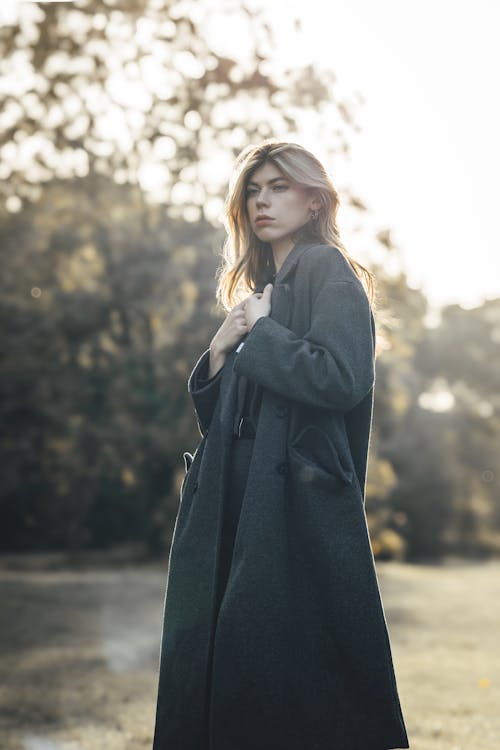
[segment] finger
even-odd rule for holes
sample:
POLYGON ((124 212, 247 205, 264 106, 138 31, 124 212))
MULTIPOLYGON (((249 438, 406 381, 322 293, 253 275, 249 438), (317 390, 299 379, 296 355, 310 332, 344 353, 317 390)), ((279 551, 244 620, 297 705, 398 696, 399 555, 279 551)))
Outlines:
POLYGON ((233 313, 236 315, 243 313, 244 313, 246 307, 248 302, 248 299, 243 299, 238 305, 233 308, 233 313))
POLYGON ((249 294, 249 295, 241 300, 233 309, 244 309, 245 306, 252 296, 254 296, 253 294, 249 294))

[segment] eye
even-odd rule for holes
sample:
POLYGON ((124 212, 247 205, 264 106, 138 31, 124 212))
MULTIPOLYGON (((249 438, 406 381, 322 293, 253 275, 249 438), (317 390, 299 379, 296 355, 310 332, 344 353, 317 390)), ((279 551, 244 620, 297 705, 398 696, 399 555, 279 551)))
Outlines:
MULTIPOLYGON (((273 185, 273 190, 287 190, 289 186, 285 184, 277 184, 273 185)), ((246 195, 247 197, 252 195, 256 192, 258 192, 256 188, 247 188, 246 191, 246 195)))

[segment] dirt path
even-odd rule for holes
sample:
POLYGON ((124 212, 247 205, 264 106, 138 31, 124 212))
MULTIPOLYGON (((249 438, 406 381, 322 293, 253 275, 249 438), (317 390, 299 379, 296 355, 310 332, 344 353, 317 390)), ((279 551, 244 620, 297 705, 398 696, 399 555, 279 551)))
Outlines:
MULTIPOLYGON (((151 749, 157 681, 158 654, 167 564, 114 568, 39 571, 2 569, 0 561, 0 672, 0 750, 138 750, 151 749)), ((377 567, 392 644, 398 684, 412 750, 497 750, 500 746, 500 646, 499 637, 500 563, 452 565, 441 567, 378 563, 377 567)))

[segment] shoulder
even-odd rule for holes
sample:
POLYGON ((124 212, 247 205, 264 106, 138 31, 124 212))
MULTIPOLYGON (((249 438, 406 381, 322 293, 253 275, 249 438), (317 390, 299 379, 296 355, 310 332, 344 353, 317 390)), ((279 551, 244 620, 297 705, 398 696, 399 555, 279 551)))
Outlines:
POLYGON ((341 250, 333 245, 317 244, 307 248, 299 260, 302 265, 299 283, 303 292, 309 295, 310 302, 323 318, 333 316, 337 320, 360 320, 361 315, 364 321, 371 320, 372 333, 375 338, 375 323, 371 306, 367 293, 362 282, 341 250))
POLYGON ((333 245, 325 244, 314 244, 307 248, 300 258, 297 271, 302 275, 307 276, 312 286, 316 288, 321 287, 325 284, 332 284, 340 282, 349 282, 362 286, 360 281, 349 262, 340 249, 333 245))

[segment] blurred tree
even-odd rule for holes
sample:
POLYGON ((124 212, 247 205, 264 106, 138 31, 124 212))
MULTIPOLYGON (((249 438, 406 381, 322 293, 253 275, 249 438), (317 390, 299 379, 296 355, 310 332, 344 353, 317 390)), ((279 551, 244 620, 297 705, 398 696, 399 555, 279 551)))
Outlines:
POLYGON ((0 311, 4 356, 1 371, 3 442, 2 524, 1 543, 5 546, 37 546, 121 541, 132 532, 158 546, 157 533, 164 534, 167 520, 159 509, 172 481, 172 468, 179 460, 179 443, 193 439, 193 421, 187 406, 185 374, 191 365, 192 347, 201 349, 213 314, 213 256, 208 239, 213 235, 202 221, 192 225, 166 218, 161 208, 149 209, 148 231, 145 235, 142 218, 144 210, 139 189, 115 185, 103 176, 78 180, 70 189, 58 182, 47 186, 40 201, 6 220, 0 228, 0 239, 5 255, 0 311), (79 220, 75 225, 70 206, 78 206, 79 220))
MULTIPOLYGON (((374 516, 375 540, 378 531, 390 528, 403 537, 407 559, 434 558, 447 554, 482 556, 500 552, 498 457, 500 453, 500 433, 498 381, 497 373, 500 363, 500 300, 491 300, 470 311, 453 304, 443 309, 441 323, 433 327, 426 325, 427 305, 421 292, 408 287, 404 273, 391 279, 378 268, 379 295, 382 306, 384 349, 378 360, 374 417, 377 460, 369 469, 375 472, 384 458, 394 470, 397 478, 387 494, 375 494, 374 516)), ((376 549, 384 553, 380 542, 376 549)))
POLYGON ((500 393, 499 389, 500 353, 500 299, 486 301, 480 306, 466 311, 458 305, 449 305, 443 309, 441 325, 429 331, 416 350, 416 362, 428 386, 421 398, 423 404, 442 412, 445 433, 444 437, 450 456, 448 461, 453 487, 453 514, 446 532, 446 547, 457 554, 481 555, 500 550, 500 471, 498 457, 500 453, 500 393))
POLYGON ((336 102, 332 94, 334 74, 311 69, 272 69, 272 32, 259 13, 244 6, 229 11, 241 34, 232 56, 222 51, 217 21, 227 23, 229 4, 134 1, 119 3, 82 0, 68 4, 19 4, 15 21, 0 28, 0 128, 2 143, 0 150, 0 239, 4 254, 0 310, 4 355, 1 371, 3 437, 0 446, 3 466, 1 548, 10 549, 93 546, 135 539, 146 540, 151 550, 164 551, 177 505, 182 469, 181 452, 199 439, 186 386, 187 374, 221 322, 214 306, 216 258, 214 249, 223 237, 216 229, 233 158, 246 143, 299 127, 298 120, 313 111, 324 140, 334 152, 347 150, 346 126, 354 126, 348 101, 336 102))
MULTIPOLYGON (((199 436, 185 384, 189 371, 221 322, 214 305, 216 252, 224 237, 219 222, 232 160, 244 145, 278 134, 299 140, 305 121, 327 153, 342 154, 348 151, 349 129, 356 129, 352 103, 339 97, 333 72, 281 66, 273 56, 273 34, 255 3, 169 2, 165 0, 83 0, 70 4, 17 4, 15 20, 0 27, 0 243, 3 251, 0 308, 3 356, 0 363, 2 485, 0 549, 99 546, 130 540, 143 540, 154 553, 167 549, 183 472, 182 451, 194 446, 199 436)), ((500 551, 498 460, 500 439, 498 377, 500 327, 498 299, 469 312, 455 305, 445 309, 440 327, 426 327, 427 303, 421 292, 408 286, 405 274, 390 275, 382 264, 376 268, 381 306, 373 441, 369 466, 367 510, 377 556, 415 559, 450 552, 474 555, 500 551)), ((375 238, 392 259, 396 251, 388 230, 375 238)), ((358 213, 366 210, 363 201, 345 188, 346 203, 358 213)))
POLYGON ((110 175, 118 184, 139 184, 147 199, 167 205, 170 216, 194 222, 203 216, 213 222, 222 210, 222 194, 234 157, 247 143, 280 133, 296 132, 313 111, 320 143, 336 152, 349 150, 346 126, 354 127, 354 104, 334 93, 335 74, 307 67, 282 69, 272 57, 273 35, 263 11, 252 10, 249 2, 236 7, 230 2, 155 0, 126 0, 118 5, 110 0, 82 0, 71 4, 19 5, 18 25, 0 28, 0 74, 4 79, 0 92, 0 131, 4 132, 0 166, 0 188, 10 210, 19 210, 19 199, 39 198, 41 186, 55 177, 67 179, 95 172, 110 175))

